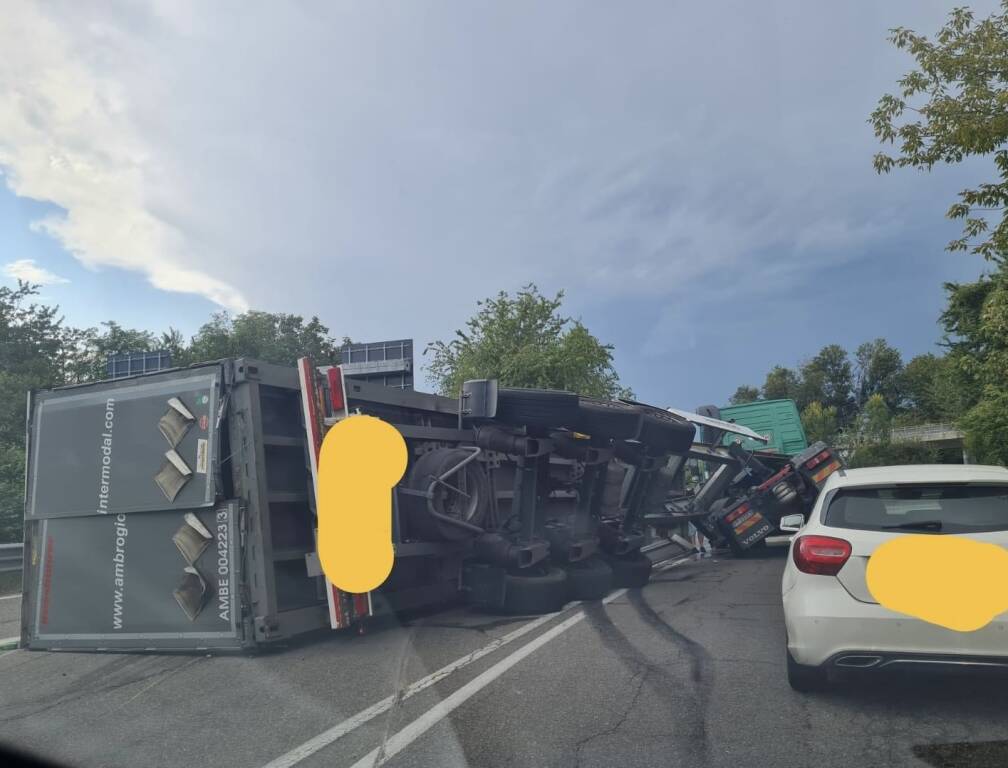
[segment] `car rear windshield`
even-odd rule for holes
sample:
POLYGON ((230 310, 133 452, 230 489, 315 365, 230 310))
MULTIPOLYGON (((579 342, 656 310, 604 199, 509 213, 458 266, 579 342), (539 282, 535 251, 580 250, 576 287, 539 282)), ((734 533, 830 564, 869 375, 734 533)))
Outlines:
POLYGON ((924 533, 963 533, 1008 530, 1008 486, 986 485, 946 484, 942 485, 903 485, 888 487, 839 490, 829 503, 824 523, 833 527, 868 530, 908 530, 924 533))

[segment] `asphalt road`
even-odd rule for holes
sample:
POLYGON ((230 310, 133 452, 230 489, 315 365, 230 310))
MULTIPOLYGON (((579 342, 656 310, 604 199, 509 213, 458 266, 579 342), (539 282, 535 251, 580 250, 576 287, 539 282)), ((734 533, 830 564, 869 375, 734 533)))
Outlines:
POLYGON ((0 594, 0 646, 4 645, 3 641, 19 636, 20 631, 19 619, 20 615, 20 595, 8 594, 0 594))
MULTIPOLYGON (((367 636, 331 635, 278 652, 252 657, 234 656, 52 653, 16 651, 0 655, 0 742, 80 766, 209 766, 275 768, 368 765, 380 760, 391 766, 732 766, 1001 766, 1008 758, 995 744, 981 762, 938 762, 943 746, 1008 739, 1008 681, 1003 679, 891 678, 842 684, 822 694, 802 695, 790 691, 784 675, 784 640, 779 591, 782 549, 752 560, 692 559, 658 574, 645 589, 613 593, 607 603, 572 606, 554 617, 512 619, 454 609, 375 629, 367 636), (915 756, 915 751, 931 749, 930 763, 915 756)), ((17 600, 0 602, 0 621, 16 608, 17 600)))

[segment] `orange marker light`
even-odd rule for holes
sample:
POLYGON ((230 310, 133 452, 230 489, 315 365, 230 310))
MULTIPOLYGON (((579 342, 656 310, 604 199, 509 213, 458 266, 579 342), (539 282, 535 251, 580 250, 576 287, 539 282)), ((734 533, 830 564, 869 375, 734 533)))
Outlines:
POLYGON ((878 547, 867 563, 866 579, 869 592, 884 607, 949 629, 966 632, 982 629, 996 616, 1008 609, 1008 550, 996 545, 953 536, 907 535, 886 542, 878 547))
POLYGON ((363 594, 380 586, 392 570, 394 555, 391 538, 391 490, 401 479, 407 464, 407 449, 401 434, 388 423, 370 416, 353 415, 331 426, 322 443, 318 465, 317 498, 318 526, 318 551, 321 567, 330 581, 342 591, 363 594))

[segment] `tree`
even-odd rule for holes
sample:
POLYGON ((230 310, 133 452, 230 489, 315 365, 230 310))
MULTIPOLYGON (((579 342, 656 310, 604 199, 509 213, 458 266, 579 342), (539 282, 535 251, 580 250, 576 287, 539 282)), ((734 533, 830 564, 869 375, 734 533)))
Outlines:
POLYGON ((758 400, 760 396, 760 392, 758 388, 747 385, 740 385, 730 399, 730 404, 735 405, 752 402, 758 400))
POLYGON ((796 399, 799 393, 800 383, 798 376, 792 369, 777 365, 767 374, 762 390, 762 397, 767 400, 778 399, 796 399))
POLYGON ((950 299, 941 319, 947 333, 943 343, 948 347, 947 360, 961 383, 960 395, 965 401, 965 411, 960 420, 967 449, 975 460, 985 463, 1008 464, 1008 413, 1003 409, 1008 403, 1008 274, 1003 266, 994 273, 983 277, 975 283, 946 285, 950 299))
POLYGON ((534 284, 528 284, 513 296, 503 291, 496 296, 477 302, 478 311, 466 324, 465 330, 457 330, 453 340, 432 342, 424 351, 432 357, 427 369, 440 393, 456 397, 464 380, 494 377, 507 386, 565 389, 585 395, 608 398, 629 393, 621 388, 612 360, 612 346, 601 343, 582 323, 559 314, 564 293, 559 292, 552 298, 541 295, 534 284))
POLYGON ((109 355, 126 353, 151 351, 157 348, 157 338, 152 332, 143 330, 124 328, 114 321, 109 320, 101 323, 104 331, 92 328, 82 330, 78 343, 78 351, 74 365, 73 378, 77 382, 95 381, 107 378, 107 365, 109 355))
POLYGON ((891 440, 891 415, 883 397, 879 394, 873 394, 868 399, 861 413, 860 436, 860 442, 886 446, 891 440))
POLYGON ((968 400, 968 387, 961 372, 950 356, 940 357, 929 353, 916 356, 907 363, 902 373, 900 387, 903 395, 907 418, 901 419, 905 423, 914 423, 954 421, 964 414, 976 399, 968 400))
POLYGON ((983 395, 976 405, 965 414, 960 423, 965 435, 964 443, 967 452, 974 461, 986 464, 1008 465, 1008 391, 1002 387, 989 386, 985 388, 983 395))
POLYGON ((947 217, 963 221, 962 236, 948 244, 949 251, 970 251, 1002 264, 1008 255, 1008 113, 1004 107, 1008 102, 1008 0, 1001 3, 1001 11, 978 22, 967 8, 955 8, 933 40, 902 27, 891 30, 890 42, 914 56, 917 66, 898 81, 899 93, 883 95, 869 119, 876 135, 882 143, 899 145, 899 153, 895 156, 882 152, 875 155, 874 166, 878 173, 888 172, 894 167, 909 167, 929 171, 938 163, 958 163, 967 157, 993 155, 998 180, 960 191, 959 200, 947 211, 947 217), (991 230, 988 217, 999 218, 991 230), (902 120, 908 111, 913 112, 913 118, 902 120))
MULTIPOLYGON (((314 316, 306 322, 302 316, 282 313, 277 314, 252 310, 235 316, 225 312, 216 313, 198 330, 187 350, 182 350, 178 364, 186 364, 230 357, 246 356, 282 365, 295 365, 298 358, 307 355, 319 364, 334 364, 339 362, 339 344, 329 334, 329 329, 314 316)), ((169 334, 165 341, 172 343, 177 338, 169 334)), ((349 343, 350 339, 344 338, 342 344, 349 343)))
POLYGON ((873 341, 863 343, 857 349, 855 356, 857 373, 856 400, 859 407, 863 406, 872 394, 881 394, 890 409, 896 409, 901 405, 903 397, 901 390, 903 365, 901 353, 891 346, 882 338, 878 338, 873 341))
POLYGON ((847 352, 837 344, 824 346, 817 355, 802 365, 797 401, 799 408, 803 410, 810 403, 816 401, 825 406, 833 406, 841 423, 846 423, 853 412, 853 374, 847 352))
POLYGON ((839 428, 836 409, 833 405, 824 407, 821 403, 814 401, 807 406, 801 413, 801 420, 806 436, 810 443, 818 441, 831 442, 838 432, 839 428))

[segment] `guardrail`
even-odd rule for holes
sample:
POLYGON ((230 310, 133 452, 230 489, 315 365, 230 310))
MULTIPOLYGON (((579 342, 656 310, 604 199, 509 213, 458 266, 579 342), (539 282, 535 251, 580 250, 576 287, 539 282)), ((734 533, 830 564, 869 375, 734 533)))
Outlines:
POLYGON ((918 425, 897 427, 892 428, 892 437, 893 441, 910 442, 932 442, 957 440, 963 438, 963 432, 953 424, 945 423, 930 423, 918 425))
POLYGON ((0 573, 5 572, 10 572, 21 571, 23 560, 23 543, 16 543, 14 544, 0 544, 0 573))

